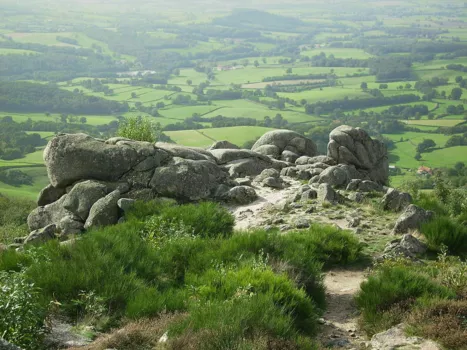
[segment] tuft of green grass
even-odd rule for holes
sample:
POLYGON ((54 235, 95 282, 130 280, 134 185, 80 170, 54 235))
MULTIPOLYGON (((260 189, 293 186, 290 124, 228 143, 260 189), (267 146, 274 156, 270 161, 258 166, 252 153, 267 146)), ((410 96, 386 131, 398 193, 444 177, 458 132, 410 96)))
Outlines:
POLYGON ((427 276, 409 267, 402 264, 384 265, 369 277, 367 281, 362 283, 360 292, 356 295, 355 300, 357 305, 361 312, 361 325, 368 335, 372 335, 376 333, 387 329, 402 321, 406 313, 410 311, 414 304, 418 301, 423 299, 436 298, 447 299, 456 297, 454 292, 448 288, 441 285, 427 276))
POLYGON ((461 223, 452 218, 444 216, 436 217, 436 218, 422 226, 421 231, 426 238, 429 245, 432 249, 439 250, 445 245, 448 249, 450 253, 463 254, 467 253, 467 227, 461 223))

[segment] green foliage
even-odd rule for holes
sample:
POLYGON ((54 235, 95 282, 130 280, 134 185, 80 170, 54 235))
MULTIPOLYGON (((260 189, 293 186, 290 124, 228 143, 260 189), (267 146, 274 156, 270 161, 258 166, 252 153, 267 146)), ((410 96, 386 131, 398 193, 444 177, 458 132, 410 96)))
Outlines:
POLYGON ((426 238, 431 248, 439 250, 443 245, 447 247, 451 253, 467 253, 467 227, 461 223, 451 218, 440 216, 423 225, 421 231, 426 238))
POLYGON ((162 200, 158 200, 147 203, 138 203, 129 215, 140 220, 146 220, 145 226, 147 233, 153 236, 158 232, 168 235, 162 231, 167 230, 168 226, 172 226, 172 229, 182 232, 186 229, 193 235, 204 237, 216 237, 220 235, 227 237, 232 234, 234 223, 234 218, 227 210, 216 204, 211 202, 204 202, 196 204, 189 204, 180 206, 172 201, 162 200))
POLYGON ((8 244, 12 242, 13 238, 24 236, 29 233, 28 228, 26 224, 26 220, 29 214, 36 206, 34 202, 27 200, 9 197, 5 197, 0 194, 0 243, 8 244))
POLYGON ((408 311, 416 301, 425 298, 453 298, 456 294, 448 288, 444 287, 432 280, 426 275, 420 273, 402 264, 392 265, 383 265, 361 285, 361 290, 355 298, 356 303, 362 314, 363 329, 370 335, 386 329, 396 324, 401 322, 404 315, 402 310, 408 311))
POLYGON ((210 348, 206 342, 214 340, 200 336, 208 332, 215 335, 214 348, 221 348, 225 344, 247 345, 262 337, 311 345, 309 336, 316 328, 316 321, 326 305, 321 271, 323 266, 353 263, 360 258, 361 245, 352 234, 330 227, 313 226, 307 231, 294 232, 284 235, 274 232, 257 231, 232 234, 233 220, 230 214, 219 206, 211 203, 201 203, 197 205, 176 205, 170 201, 155 201, 147 203, 138 203, 123 224, 99 229, 88 233, 72 245, 61 245, 56 242, 50 242, 41 247, 29 247, 23 252, 8 251, 0 255, 0 270, 16 270, 26 266, 25 274, 39 289, 43 300, 57 300, 69 317, 97 324, 101 318, 117 320, 123 317, 136 318, 157 316, 165 312, 189 312, 188 323, 178 323, 179 336, 183 338, 193 333, 197 335, 204 348, 210 348))
POLYGON ((140 141, 144 141, 153 143, 156 142, 156 132, 155 127, 148 118, 134 117, 130 117, 125 119, 125 121, 121 123, 117 132, 117 136, 124 137, 133 140, 140 141))
POLYGON ((45 320, 47 308, 42 299, 40 290, 32 283, 27 278, 22 272, 13 272, 9 273, 2 271, 0 274, 0 283, 1 287, 0 296, 0 336, 11 343, 29 349, 37 349, 40 345, 40 341, 43 337, 45 333, 45 320))

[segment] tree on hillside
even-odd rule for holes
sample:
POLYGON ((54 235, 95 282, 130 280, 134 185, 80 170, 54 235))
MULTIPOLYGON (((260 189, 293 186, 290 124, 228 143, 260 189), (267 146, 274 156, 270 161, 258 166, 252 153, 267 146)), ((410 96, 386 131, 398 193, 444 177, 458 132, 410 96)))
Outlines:
POLYGON ((87 118, 83 116, 83 117, 80 118, 80 123, 85 124, 87 123, 87 118))
POLYGON ((462 76, 458 76, 455 78, 455 82, 459 84, 459 83, 463 81, 463 77, 462 76))
POLYGON ((189 79, 186 81, 187 85, 191 86, 193 82, 191 81, 193 80, 189 79))
POLYGON ((286 71, 286 74, 292 74, 293 70, 292 72, 292 68, 288 68, 286 71))
POLYGON ((362 90, 366 90, 368 89, 368 85, 367 82, 362 82, 360 86, 362 90))
POLYGON ((259 65, 259 64, 258 60, 256 60, 254 61, 254 65, 257 69, 259 65))
POLYGON ((405 89, 410 90, 412 88, 412 84, 408 83, 405 85, 405 89))
POLYGON ((463 92, 461 88, 453 88, 450 95, 450 98, 454 100, 460 100, 460 99, 462 96, 463 92))
POLYGON ((421 153, 425 151, 430 148, 432 148, 436 146, 436 144, 433 140, 429 139, 424 139, 422 142, 417 145, 417 152, 420 153, 421 153))
POLYGON ((137 98, 137 95, 134 91, 133 93, 132 91, 131 96, 132 99, 137 98))
POLYGON ((421 154, 417 152, 414 158, 418 161, 420 161, 422 158, 421 154))

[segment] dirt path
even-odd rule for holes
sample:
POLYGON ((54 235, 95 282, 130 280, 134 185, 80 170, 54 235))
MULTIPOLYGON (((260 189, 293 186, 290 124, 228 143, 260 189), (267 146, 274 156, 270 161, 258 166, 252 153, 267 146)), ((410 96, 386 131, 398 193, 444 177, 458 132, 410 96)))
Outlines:
POLYGON ((365 278, 364 271, 360 270, 346 270, 336 269, 326 273, 324 281, 326 288, 327 310, 322 321, 323 325, 319 337, 324 346, 331 346, 339 348, 360 348, 359 344, 366 339, 358 332, 357 321, 357 310, 353 302, 353 297, 358 291, 361 283, 365 278))
POLYGON ((280 205, 281 202, 285 202, 289 196, 297 191, 302 184, 297 181, 289 179, 288 184, 290 185, 284 189, 280 190, 259 186, 254 187, 259 198, 254 202, 250 204, 241 206, 233 206, 229 208, 236 219, 235 230, 245 230, 249 228, 260 227, 264 225, 263 221, 266 216, 262 215, 270 208, 274 206, 280 205))

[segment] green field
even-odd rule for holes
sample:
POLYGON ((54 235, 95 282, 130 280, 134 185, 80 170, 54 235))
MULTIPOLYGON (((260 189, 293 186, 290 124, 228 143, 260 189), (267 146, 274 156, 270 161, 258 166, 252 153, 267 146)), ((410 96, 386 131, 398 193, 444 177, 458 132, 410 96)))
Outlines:
POLYGON ((22 54, 20 55, 27 54, 39 54, 38 52, 29 50, 16 49, 0 48, 0 55, 15 54, 22 54))
POLYGON ((215 128, 196 130, 180 131, 166 132, 166 134, 172 138, 175 142, 186 146, 207 147, 216 141, 226 140, 240 146, 246 142, 258 138, 268 131, 273 130, 273 129, 261 127, 253 127, 241 126, 239 127, 215 128))
POLYGON ((406 121, 407 124, 415 126, 434 126, 447 127, 451 127, 459 124, 463 122, 462 120, 439 119, 438 119, 434 120, 410 120, 406 121))
POLYGON ((3 167, 11 168, 20 167, 28 167, 42 165, 44 164, 43 157, 43 149, 38 149, 37 151, 32 153, 26 154, 26 156, 22 158, 13 160, 1 160, 0 158, 0 169, 3 167))
POLYGON ((374 56, 364 51, 364 50, 352 48, 317 48, 301 52, 302 55, 310 57, 312 56, 319 55, 322 51, 328 56, 333 55, 337 58, 367 59, 374 56))
POLYGON ((317 89, 306 91, 294 93, 288 93, 281 92, 277 94, 281 97, 288 98, 292 99, 296 101, 300 101, 304 99, 309 103, 313 103, 323 101, 327 101, 347 98, 368 98, 371 96, 360 89, 356 89, 344 87, 326 87, 321 90, 317 89))
POLYGON ((425 165, 431 167, 449 166, 454 164, 458 161, 467 161, 467 147, 463 146, 458 150, 453 150, 457 147, 442 149, 436 149, 430 153, 422 153, 422 160, 418 161, 414 158, 417 145, 425 139, 431 139, 436 143, 437 147, 444 147, 446 142, 451 136, 439 134, 420 133, 412 132, 406 132, 399 134, 385 134, 384 136, 394 141, 395 141, 395 148, 390 151, 390 163, 402 168, 408 168, 413 169, 417 168, 421 165, 425 165), (451 157, 442 157, 446 153, 446 154, 450 153, 451 157), (437 158, 433 157, 437 154, 441 156, 437 158), (402 137, 403 141, 399 142, 402 137))
MULTIPOLYGON (((34 121, 54 121, 59 120, 60 116, 59 114, 50 114, 50 116, 46 116, 45 114, 41 113, 18 113, 0 112, 0 117, 8 116, 12 117, 14 121, 19 122, 24 122, 30 119, 34 121)), ((81 115, 77 117, 85 116, 87 120, 87 124, 92 125, 101 125, 111 123, 109 122, 113 121, 117 119, 113 116, 97 116, 81 115)))
POLYGON ((36 200, 38 193, 45 187, 49 184, 49 181, 47 175, 46 169, 43 165, 42 167, 24 167, 20 168, 21 171, 27 174, 32 177, 33 181, 33 185, 25 185, 17 187, 11 186, 4 183, 0 181, 0 193, 17 198, 25 198, 33 200, 36 200))

